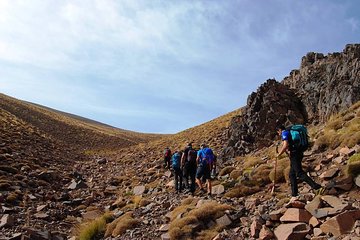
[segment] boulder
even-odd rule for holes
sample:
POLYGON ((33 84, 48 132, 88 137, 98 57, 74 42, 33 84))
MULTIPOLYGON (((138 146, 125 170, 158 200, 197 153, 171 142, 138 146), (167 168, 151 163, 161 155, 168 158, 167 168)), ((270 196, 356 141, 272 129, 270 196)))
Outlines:
POLYGON ((312 216, 307 210, 303 209, 293 208, 289 208, 285 213, 280 219, 281 222, 303 222, 308 223, 310 219, 312 216))
POLYGON ((227 214, 224 214, 223 216, 217 219, 216 220, 217 225, 222 226, 224 227, 232 224, 232 222, 230 218, 229 218, 227 214))
POLYGON ((259 239, 262 240, 270 240, 274 238, 274 234, 268 227, 264 226, 262 226, 262 227, 259 234, 259 239))
POLYGON ((223 185, 221 184, 217 185, 212 187, 212 194, 215 195, 220 195, 224 193, 225 191, 225 189, 223 185))
POLYGON ((290 240, 303 240, 308 233, 309 233, 311 229, 310 228, 307 224, 303 223, 292 223, 288 224, 282 224, 277 227, 274 232, 275 235, 277 239, 285 240, 289 239, 290 240))
POLYGON ((325 233, 331 233, 333 236, 337 237, 343 234, 346 234, 351 232, 355 223, 356 220, 360 219, 360 210, 350 210, 333 217, 326 221, 320 226, 321 230, 325 233))
POLYGON ((354 180, 355 184, 359 187, 360 187, 360 175, 358 175, 354 180))
POLYGON ((338 173, 340 170, 336 167, 334 167, 324 172, 319 176, 320 178, 325 180, 329 180, 335 177, 335 175, 336 177, 338 173))
POLYGON ((143 185, 138 185, 140 186, 135 186, 133 190, 133 194, 136 195, 142 195, 145 191, 145 186, 143 185))

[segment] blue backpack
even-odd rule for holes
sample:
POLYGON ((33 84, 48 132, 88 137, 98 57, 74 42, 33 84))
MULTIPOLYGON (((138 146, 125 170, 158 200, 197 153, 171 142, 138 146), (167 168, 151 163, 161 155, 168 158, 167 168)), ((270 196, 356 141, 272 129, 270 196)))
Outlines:
POLYGON ((304 125, 296 124, 298 125, 293 125, 287 128, 288 131, 289 129, 291 136, 291 144, 293 149, 298 150, 303 152, 307 150, 309 146, 308 135, 306 127, 304 125))
POLYGON ((214 159, 214 155, 212 150, 209 148, 206 148, 202 149, 200 154, 201 160, 202 163, 211 164, 214 159))
POLYGON ((177 151, 172 157, 172 168, 175 169, 180 169, 181 161, 181 157, 179 153, 177 151))

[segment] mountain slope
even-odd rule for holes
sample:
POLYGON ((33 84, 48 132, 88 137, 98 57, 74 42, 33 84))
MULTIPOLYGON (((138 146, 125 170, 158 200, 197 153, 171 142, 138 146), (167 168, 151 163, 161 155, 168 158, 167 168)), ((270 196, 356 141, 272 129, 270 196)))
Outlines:
POLYGON ((162 135, 152 134, 146 134, 129 131, 116 128, 90 120, 44 107, 39 105, 29 103, 12 98, 2 94, 0 94, 0 107, 5 110, 13 114, 17 117, 37 128, 45 134, 66 144, 79 148, 80 150, 113 149, 125 147, 148 141, 154 139, 158 138, 162 135))

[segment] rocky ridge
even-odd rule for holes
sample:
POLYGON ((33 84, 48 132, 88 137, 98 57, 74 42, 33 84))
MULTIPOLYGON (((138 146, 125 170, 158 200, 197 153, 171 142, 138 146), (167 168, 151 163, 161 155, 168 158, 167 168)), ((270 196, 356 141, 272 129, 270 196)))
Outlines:
POLYGON ((302 58, 300 69, 291 71, 290 76, 284 78, 282 82, 278 83, 274 80, 269 80, 258 88, 257 92, 253 92, 248 98, 247 104, 243 113, 233 118, 228 133, 229 140, 222 154, 223 159, 246 154, 255 149, 270 146, 275 134, 276 121, 278 120, 283 124, 316 124, 323 123, 336 113, 345 110, 355 103, 360 100, 360 44, 348 44, 342 53, 333 53, 326 56, 319 53, 309 53, 302 58))

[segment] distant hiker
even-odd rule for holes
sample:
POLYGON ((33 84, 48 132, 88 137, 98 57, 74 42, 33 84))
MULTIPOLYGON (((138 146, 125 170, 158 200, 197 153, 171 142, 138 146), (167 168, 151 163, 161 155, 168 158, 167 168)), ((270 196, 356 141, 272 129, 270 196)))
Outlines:
POLYGON ((192 148, 192 143, 189 143, 185 149, 182 157, 183 175, 184 173, 185 186, 188 190, 189 189, 192 194, 195 192, 195 178, 197 165, 196 163, 197 155, 197 151, 192 148), (189 181, 190 179, 190 183, 189 185, 189 181))
POLYGON ((282 125, 277 126, 277 132, 280 137, 283 143, 281 148, 277 156, 280 157, 284 152, 289 156, 290 160, 290 171, 289 175, 291 186, 291 191, 292 197, 290 201, 296 200, 298 195, 298 191, 297 178, 309 184, 312 189, 318 190, 318 192, 322 191, 323 189, 321 185, 315 182, 303 171, 302 166, 303 153, 304 149, 301 149, 299 145, 296 141, 294 141, 291 133, 289 129, 287 129, 282 125))
POLYGON ((196 174, 196 181, 201 191, 205 192, 204 191, 201 179, 202 178, 206 180, 207 188, 207 192, 210 196, 211 194, 211 186, 210 171, 211 163, 214 159, 214 155, 212 150, 205 145, 207 144, 203 144, 202 143, 201 148, 198 152, 197 157, 197 166, 198 166, 196 174))
POLYGON ((169 147, 166 147, 164 151, 164 168, 170 169, 170 163, 172 155, 171 150, 170 151, 169 147))
POLYGON ((181 192, 182 190, 182 178, 183 178, 182 174, 181 159, 182 155, 181 151, 176 151, 172 157, 172 168, 174 172, 175 182, 175 189, 177 193, 181 192))

